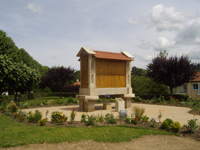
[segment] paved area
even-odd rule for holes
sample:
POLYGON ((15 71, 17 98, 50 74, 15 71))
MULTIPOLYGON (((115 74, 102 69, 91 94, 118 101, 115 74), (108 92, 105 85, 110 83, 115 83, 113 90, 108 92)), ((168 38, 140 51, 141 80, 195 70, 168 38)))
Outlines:
MULTIPOLYGON (((164 119, 169 118, 173 120, 174 121, 179 121, 181 125, 187 124, 187 121, 191 119, 193 119, 194 115, 189 113, 190 109, 191 108, 181 107, 170 106, 158 105, 142 104, 132 103, 132 105, 130 108, 126 109, 127 111, 127 115, 130 116, 133 114, 132 107, 135 106, 139 106, 145 108, 145 111, 144 115, 147 115, 151 120, 151 118, 155 118, 158 123, 158 113, 160 108, 162 111, 163 116, 161 119, 161 121, 166 120, 164 119)), ((77 111, 77 116, 75 117, 75 121, 80 121, 81 119, 82 111, 79 111, 79 105, 71 105, 69 106, 65 106, 47 107, 43 107, 28 109, 23 109, 22 111, 28 112, 31 111, 34 113, 36 109, 40 111, 42 114, 44 119, 45 117, 46 119, 46 111, 48 110, 49 112, 47 116, 48 120, 51 120, 51 113, 55 111, 57 111, 61 112, 67 116, 68 116, 68 121, 70 118, 71 108, 75 108, 77 111)), ((90 114, 99 115, 104 115, 107 113, 112 113, 115 115, 113 116, 118 116, 120 114, 117 112, 115 112, 115 103, 112 103, 112 110, 103 110, 103 105, 102 103, 100 104, 95 104, 95 112, 84 112, 85 114, 92 115, 90 114)), ((196 115, 195 118, 199 120, 200 120, 200 115, 196 115)))

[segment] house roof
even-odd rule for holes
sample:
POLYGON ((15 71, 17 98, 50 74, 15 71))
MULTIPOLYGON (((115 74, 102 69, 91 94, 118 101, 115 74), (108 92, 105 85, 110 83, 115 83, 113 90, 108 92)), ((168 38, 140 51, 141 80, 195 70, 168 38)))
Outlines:
POLYGON ((192 80, 193 82, 198 81, 196 82, 200 81, 200 72, 197 72, 196 76, 197 77, 192 80))
POLYGON ((73 86, 80 85, 80 82, 78 81, 76 82, 71 84, 69 84, 73 86))
POLYGON ((125 51, 123 51, 120 53, 111 52, 103 51, 93 50, 89 47, 83 46, 80 50, 76 56, 79 57, 81 57, 81 55, 86 53, 87 54, 94 56, 95 58, 106 59, 120 60, 133 61, 134 59, 134 57, 132 55, 125 51))
POLYGON ((97 54, 93 55, 93 56, 97 58, 103 59, 107 59, 122 60, 132 61, 134 60, 128 57, 122 53, 116 53, 112 52, 100 51, 95 50, 93 51, 97 54))

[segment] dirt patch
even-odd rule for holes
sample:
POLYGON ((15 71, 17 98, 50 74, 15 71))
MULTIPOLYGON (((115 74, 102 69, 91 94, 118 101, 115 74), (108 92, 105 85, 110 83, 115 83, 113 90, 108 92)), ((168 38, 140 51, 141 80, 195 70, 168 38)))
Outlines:
MULTIPOLYGON (((200 142, 190 138, 173 136, 159 135, 146 135, 140 138, 134 139, 128 142, 113 143, 103 142, 96 142, 92 140, 75 142, 68 143, 70 142, 64 142, 56 144, 50 144, 46 143, 42 144, 32 144, 24 146, 20 146, 9 148, 6 149, 9 150, 21 150, 25 149, 26 150, 36 150, 34 149, 43 150, 53 150, 57 149, 61 150, 65 149, 82 150, 133 150, 142 150, 140 149, 147 150, 161 150, 159 149, 166 150, 173 149, 180 150, 199 150, 200 144, 200 142)), ((4 149, 5 148, 1 149, 4 150, 4 149)))

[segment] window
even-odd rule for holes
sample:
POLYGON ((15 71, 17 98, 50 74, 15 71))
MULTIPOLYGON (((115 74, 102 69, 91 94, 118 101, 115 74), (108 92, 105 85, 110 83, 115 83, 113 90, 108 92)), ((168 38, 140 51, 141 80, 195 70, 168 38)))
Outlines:
POLYGON ((193 84, 192 86, 192 90, 198 90, 198 84, 193 84))

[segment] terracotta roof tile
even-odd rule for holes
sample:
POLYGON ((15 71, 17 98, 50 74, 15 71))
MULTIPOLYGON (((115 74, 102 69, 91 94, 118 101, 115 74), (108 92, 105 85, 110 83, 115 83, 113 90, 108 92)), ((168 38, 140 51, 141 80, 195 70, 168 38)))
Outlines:
POLYGON ((200 81, 200 72, 197 72, 196 76, 198 76, 196 78, 191 81, 200 81))
POLYGON ((75 85, 80 85, 80 82, 78 81, 76 82, 69 85, 77 86, 75 85))
POLYGON ((117 53, 111 52, 102 51, 92 50, 97 54, 93 55, 93 56, 97 58, 106 59, 122 60, 132 61, 134 60, 126 56, 121 53, 117 53))

